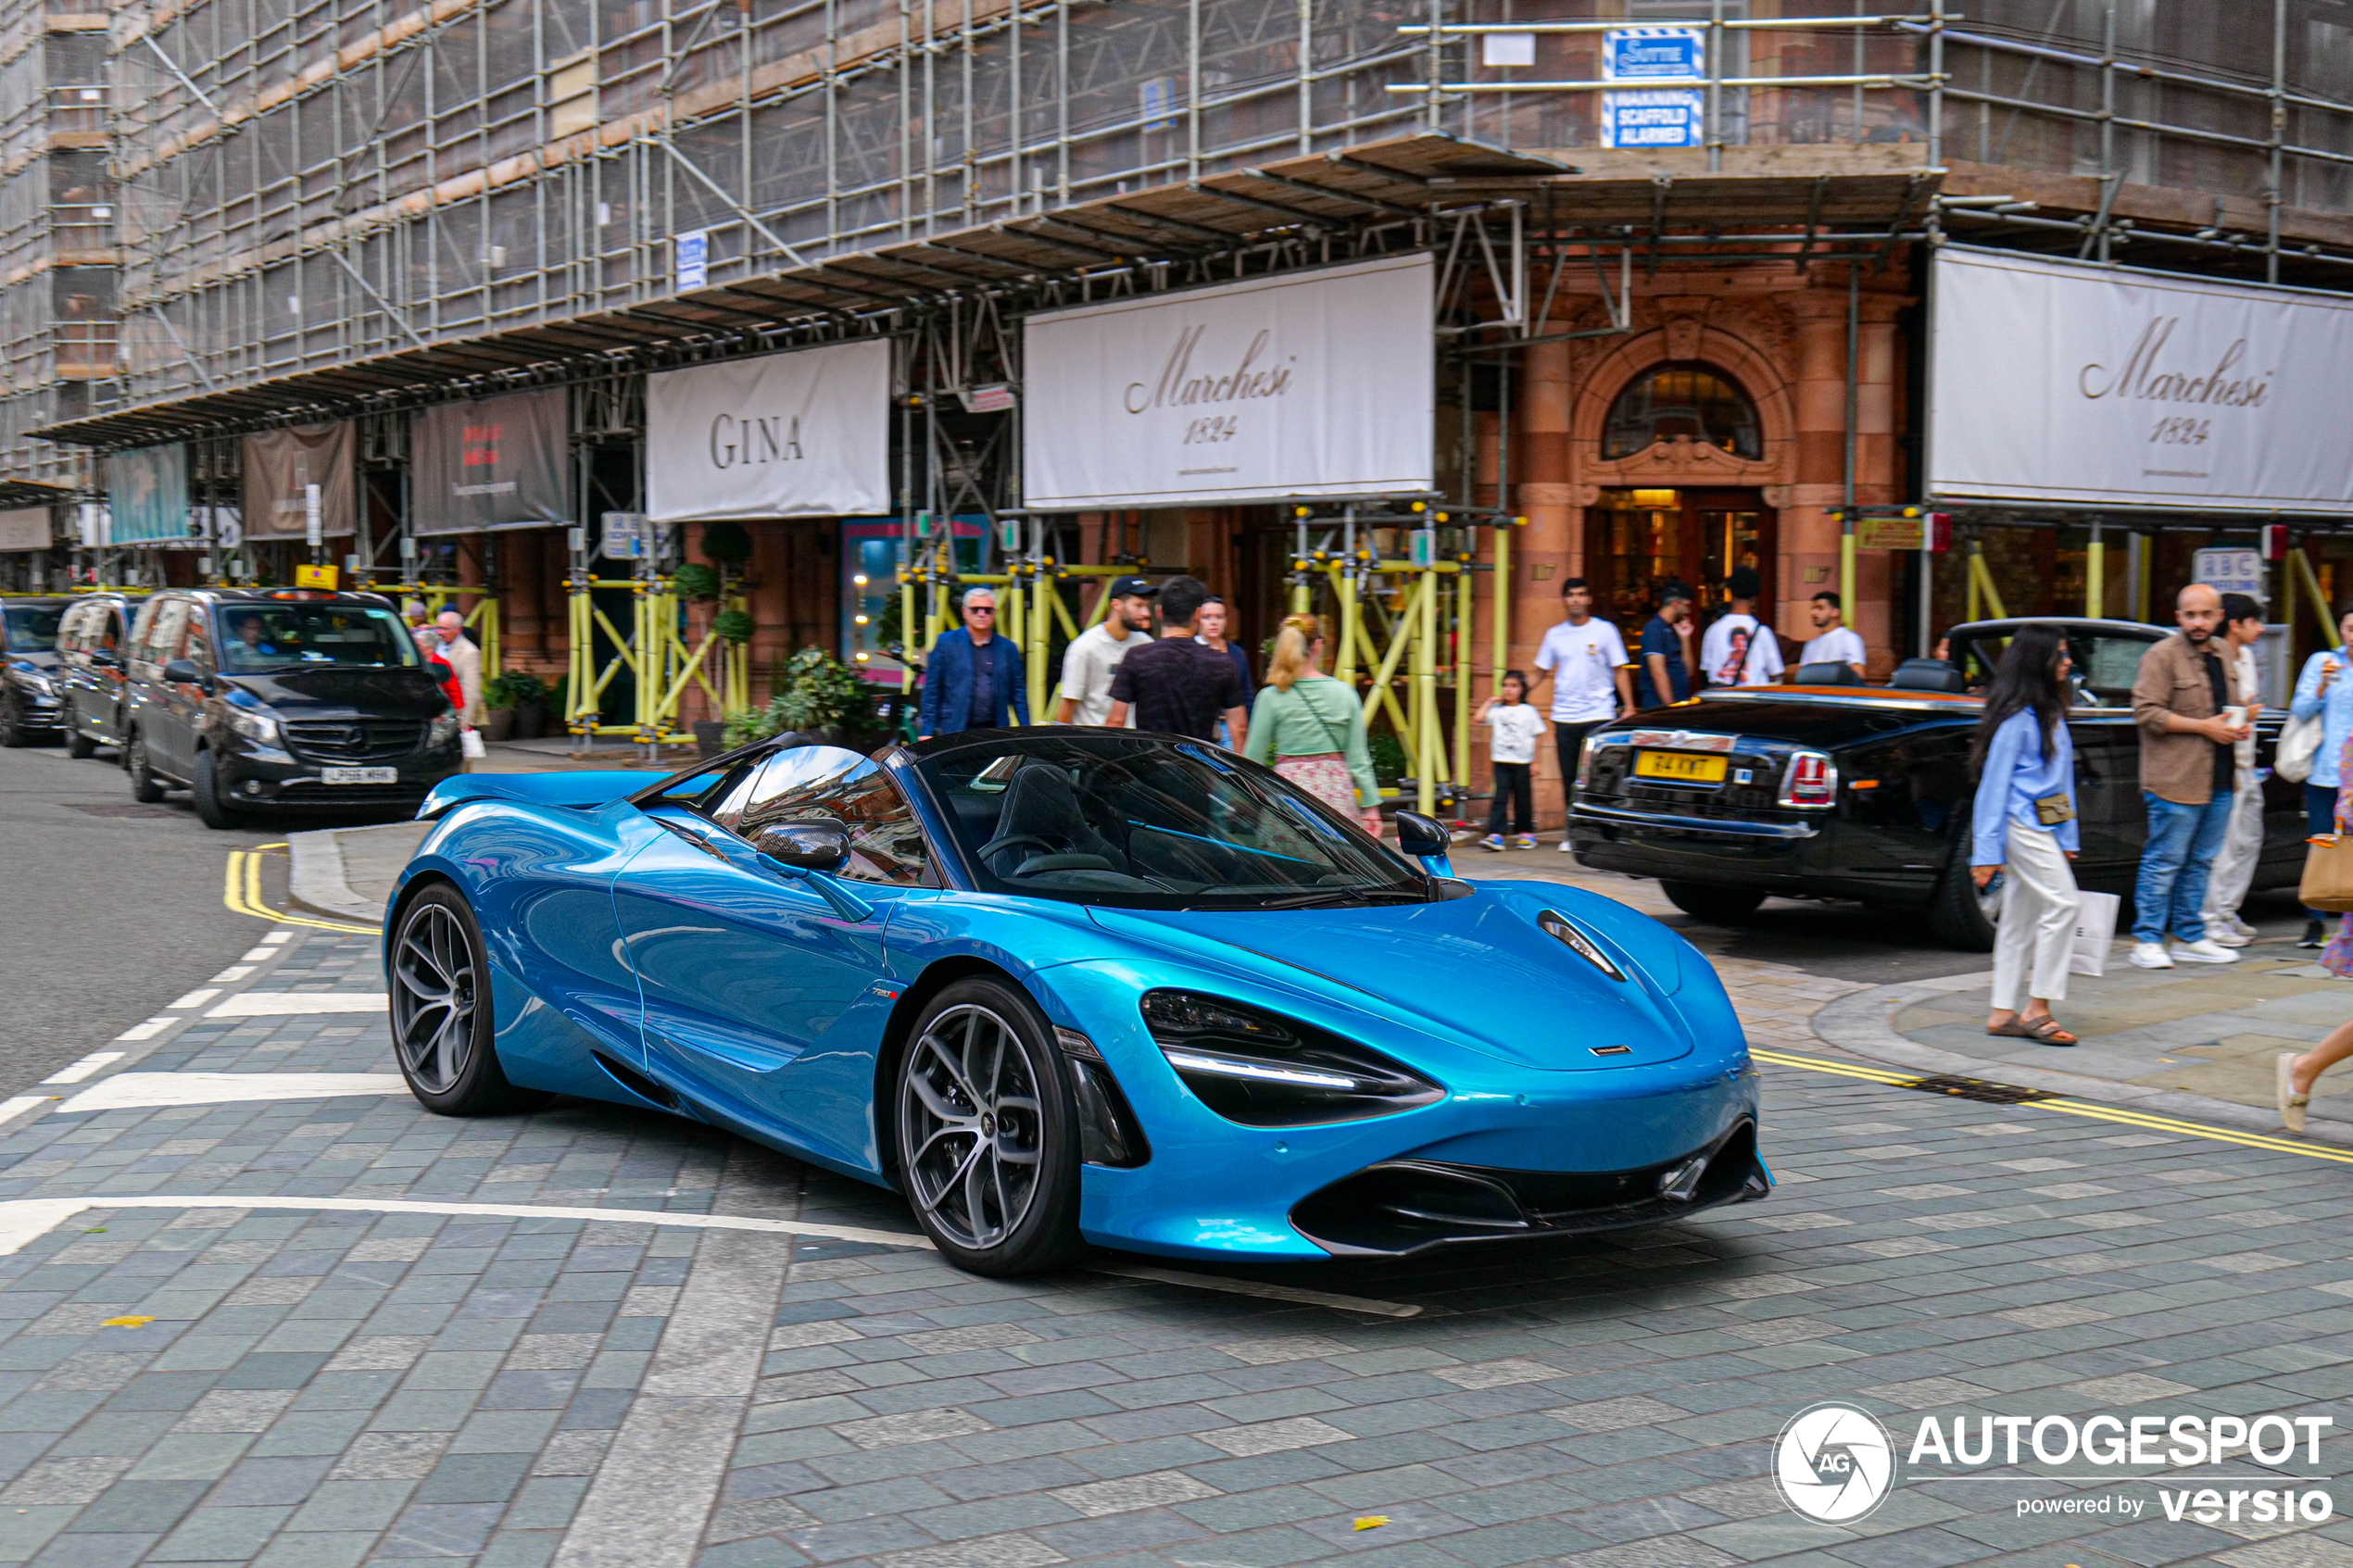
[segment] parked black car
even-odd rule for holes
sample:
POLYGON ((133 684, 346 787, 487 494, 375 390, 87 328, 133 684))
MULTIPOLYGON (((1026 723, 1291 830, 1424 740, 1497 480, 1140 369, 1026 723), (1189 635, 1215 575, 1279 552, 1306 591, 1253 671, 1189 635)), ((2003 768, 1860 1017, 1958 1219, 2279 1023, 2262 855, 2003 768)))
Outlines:
POLYGON ((141 608, 130 635, 124 759, 135 799, 159 801, 169 784, 185 785, 207 825, 224 828, 257 810, 414 808, 438 781, 461 770, 460 719, 433 679, 392 604, 379 596, 305 590, 214 589, 160 592, 141 608))
MULTIPOLYGON (((1981 896, 1969 876, 1972 791, 1966 762, 1985 685, 2001 649, 2026 620, 1970 622, 1950 632, 1950 665, 1911 660, 1890 686, 1711 688, 1696 702, 1622 719, 1587 738, 1569 831, 1581 864, 1658 878, 1668 899, 1699 919, 1730 922, 1749 914, 1768 895, 1833 897, 1923 911, 1939 938, 1964 950, 1990 949, 2000 891, 1981 896)), ((2075 873, 2084 887, 2129 895, 2146 832, 2130 691, 2144 650, 2168 633, 2138 622, 2054 617, 2070 643, 2077 696, 2069 720, 2075 747, 2082 848, 2075 873)), ((2284 711, 2266 708, 2257 722, 2267 835, 2254 886, 2294 886, 2304 864, 2306 830, 2301 786, 2267 776, 2284 711)))
POLYGON ((120 593, 106 592, 75 598, 58 627, 57 683, 67 750, 75 758, 90 758, 100 745, 120 746, 122 737, 121 720, 126 705, 126 649, 140 599, 120 593))
POLYGON ((56 645, 59 621, 71 603, 63 597, 0 597, 0 746, 18 747, 43 742, 53 743, 60 725, 56 645))

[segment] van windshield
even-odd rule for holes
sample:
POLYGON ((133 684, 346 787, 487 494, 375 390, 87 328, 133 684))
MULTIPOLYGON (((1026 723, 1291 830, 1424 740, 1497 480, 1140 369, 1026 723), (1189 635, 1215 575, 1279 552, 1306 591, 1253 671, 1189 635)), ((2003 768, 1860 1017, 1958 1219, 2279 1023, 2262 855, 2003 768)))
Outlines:
POLYGON ((221 663, 227 671, 250 673, 317 666, 409 667, 422 663, 408 629, 390 609, 354 605, 295 602, 260 605, 224 605, 217 608, 221 663))
POLYGON ((67 607, 59 605, 8 606, 5 611, 6 648, 13 653, 54 651, 59 624, 67 607))

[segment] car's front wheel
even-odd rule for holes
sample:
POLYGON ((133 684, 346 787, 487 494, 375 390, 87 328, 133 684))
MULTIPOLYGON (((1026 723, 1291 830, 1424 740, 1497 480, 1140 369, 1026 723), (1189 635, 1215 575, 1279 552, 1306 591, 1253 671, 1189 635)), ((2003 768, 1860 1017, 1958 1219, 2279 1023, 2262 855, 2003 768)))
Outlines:
POLYGON ((1767 896, 1761 890, 1680 881, 1662 881, 1661 889, 1669 901, 1685 913, 1711 923, 1736 924, 1755 911, 1767 896))
POLYGON ((137 802, 152 804, 165 799, 165 785, 151 770, 145 739, 143 734, 133 731, 124 753, 124 763, 133 798, 137 802))
POLYGON ((1998 876, 1982 891, 1974 884, 1965 836, 1961 841, 1964 847, 1953 855, 1927 909, 1927 922, 1932 935, 1951 947, 1971 952, 1991 951, 1994 945, 2004 888, 1998 876))
POLYGON ((191 786, 191 797, 196 814, 208 829, 228 829, 241 825, 241 815, 224 802, 220 796, 215 754, 208 749, 198 753, 195 759, 191 786))
POLYGON ((74 721, 74 715, 69 710, 66 736, 66 747, 69 757, 77 759, 85 759, 94 755, 98 743, 82 733, 74 721))
POLYGON ((470 907, 455 889, 443 884, 427 888, 404 909, 392 945, 390 1019, 399 1067, 414 1097, 430 1110, 450 1116, 475 1116, 531 1109, 551 1098, 542 1092, 517 1088, 506 1079, 497 1059, 486 948, 470 907))
POLYGON ((19 748, 31 745, 30 736, 22 725, 15 698, 0 691, 0 747, 19 748))
POLYGON ((1028 998, 1002 981, 976 978, 955 983, 936 996, 918 1017, 898 1072, 894 1103, 900 1182, 923 1229, 953 1264, 990 1277, 1038 1273, 1065 1264, 1082 1247, 1077 1229, 1079 1160, 1066 1074, 1046 1023, 1028 998))

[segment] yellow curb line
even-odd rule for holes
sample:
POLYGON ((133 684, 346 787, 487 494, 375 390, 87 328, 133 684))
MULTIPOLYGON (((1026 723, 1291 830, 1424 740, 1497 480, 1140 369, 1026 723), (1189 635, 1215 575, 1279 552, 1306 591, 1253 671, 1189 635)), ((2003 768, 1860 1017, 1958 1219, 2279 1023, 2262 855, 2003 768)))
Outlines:
MULTIPOLYGON (((2023 1102, 2014 1109, 2042 1110, 2241 1146, 2271 1152, 2289 1153, 2336 1163, 2353 1164, 2353 1152, 2273 1136, 2165 1117, 2134 1110, 2059 1097, 2023 1102)), ((1873 1067, 1753 1048, 1752 1057, 1775 1065, 1862 1079, 1893 1086, 1909 1086, 1925 1075, 1896 1073, 1873 1067)))
POLYGON ((224 905, 233 912, 271 922, 348 934, 377 935, 376 927, 303 917, 275 910, 261 900, 260 868, 264 851, 287 848, 287 844, 283 842, 229 852, 224 883, 224 905))

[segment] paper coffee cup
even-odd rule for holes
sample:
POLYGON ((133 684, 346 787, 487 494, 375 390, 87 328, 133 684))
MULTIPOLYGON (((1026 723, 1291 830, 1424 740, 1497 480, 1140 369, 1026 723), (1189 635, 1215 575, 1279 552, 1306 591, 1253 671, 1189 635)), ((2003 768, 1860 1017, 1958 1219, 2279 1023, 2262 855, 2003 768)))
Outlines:
POLYGON ((2226 706, 2222 711, 2222 715, 2233 728, 2244 728, 2247 723, 2248 709, 2244 706, 2226 706))

